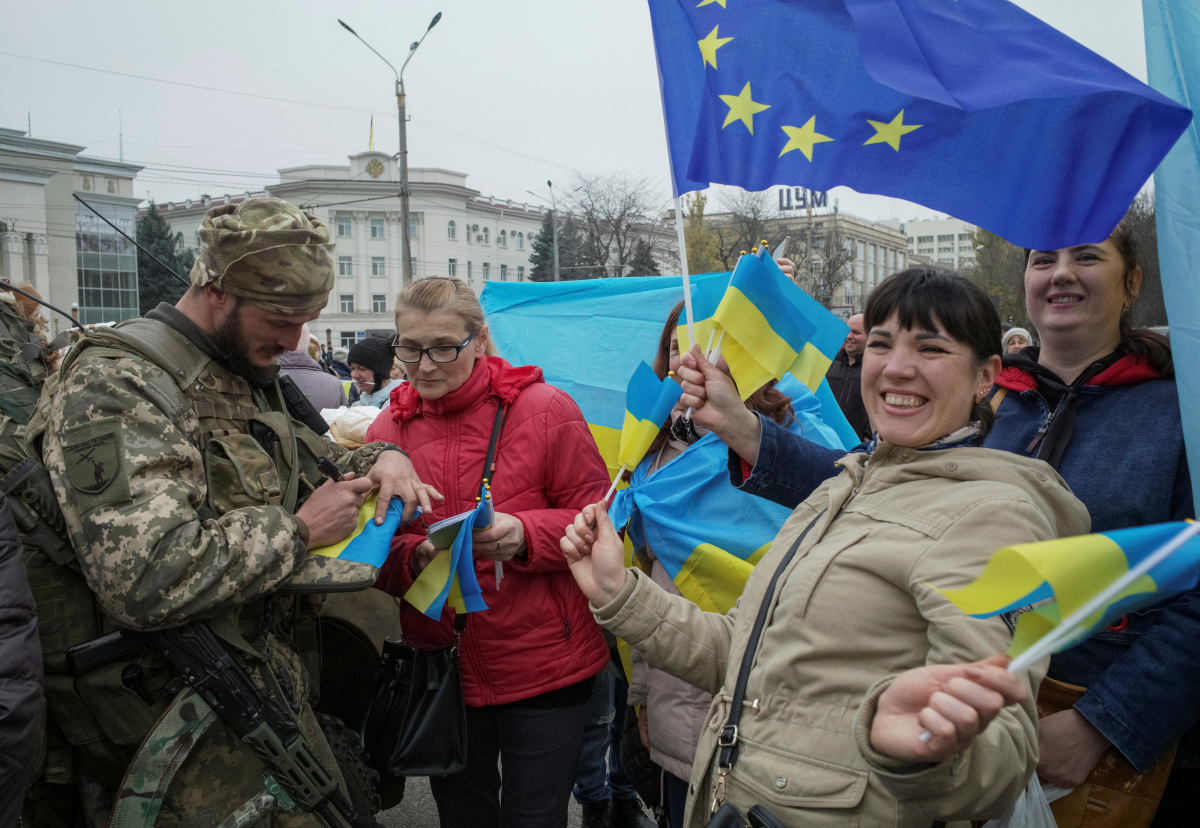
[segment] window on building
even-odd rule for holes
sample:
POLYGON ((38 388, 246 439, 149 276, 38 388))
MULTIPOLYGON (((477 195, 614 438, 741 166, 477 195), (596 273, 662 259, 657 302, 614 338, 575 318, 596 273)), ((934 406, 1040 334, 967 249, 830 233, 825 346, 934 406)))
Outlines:
POLYGON ((456 240, 456 223, 453 221, 449 221, 447 225, 447 238, 450 240, 456 240))
POLYGON ((931 234, 930 236, 919 236, 917 239, 918 244, 931 244, 934 242, 934 238, 931 234))
POLYGON ((923 255, 934 254, 934 248, 932 247, 922 247, 918 249, 917 253, 923 255))
POLYGON ((508 268, 506 264, 501 264, 499 268, 500 274, 500 281, 507 281, 507 272, 508 268))
POLYGON ((339 336, 340 346, 347 349, 351 348, 355 345, 357 340, 355 331, 340 331, 339 336))
POLYGON ((483 226, 481 236, 482 234, 482 244, 489 244, 489 229, 483 226))
POLYGON ((473 283, 473 264, 469 259, 467 265, 467 276, 468 282, 473 283))
POLYGON ((410 271, 414 279, 418 277, 418 258, 414 256, 410 258, 410 271))
MULTIPOLYGON (((80 204, 76 208, 77 285, 79 300, 79 319, 85 324, 121 321, 139 316, 137 261, 136 248, 80 204)), ((97 203, 97 208, 112 222, 130 235, 134 235, 135 208, 97 203)))
POLYGON ((497 243, 499 247, 507 247, 507 231, 501 230, 498 235, 497 243))
POLYGON ((948 245, 938 245, 938 253, 953 253, 955 249, 953 244, 948 245))
POLYGON ((370 218, 370 232, 371 238, 377 239, 381 239, 385 237, 384 220, 381 218, 370 218))
POLYGON ((971 234, 967 233, 958 233, 958 242, 969 242, 973 240, 971 234))
POLYGON ((339 306, 340 312, 345 314, 354 313, 354 298, 352 294, 341 294, 339 297, 339 306))
POLYGON ((386 305, 386 294, 372 294, 372 313, 379 314, 383 314, 387 312, 386 305))
POLYGON ((960 253, 973 254, 973 248, 969 245, 963 245, 959 244, 958 251, 960 253))
POLYGON ((490 272, 490 263, 484 262, 482 265, 482 280, 486 282, 489 280, 490 272))
POLYGON ((339 276, 352 276, 353 272, 352 257, 348 256, 338 256, 338 272, 339 276))
POLYGON ((939 257, 937 261, 944 264, 954 264, 954 257, 939 257))
POLYGON ((523 282, 525 277, 525 268, 522 266, 517 266, 517 279, 519 282, 523 282))
POLYGON ((954 242, 955 238, 954 234, 942 234, 937 236, 937 240, 939 243, 948 242, 954 242))
POLYGON ((453 258, 448 259, 447 274, 448 277, 456 277, 457 260, 453 258))
POLYGON ((523 232, 518 232, 517 237, 517 246, 518 250, 523 250, 525 237, 523 232))
POLYGON ((337 218, 337 235, 340 237, 352 237, 352 224, 350 216, 339 215, 337 218))
POLYGON ((371 257, 371 276, 386 276, 386 259, 383 257, 371 257))
POLYGON ((418 226, 418 220, 416 216, 409 216, 409 239, 416 239, 418 236, 417 230, 418 226))
POLYGON ((914 245, 916 241, 915 237, 908 237, 907 240, 907 244, 910 246, 914 245))

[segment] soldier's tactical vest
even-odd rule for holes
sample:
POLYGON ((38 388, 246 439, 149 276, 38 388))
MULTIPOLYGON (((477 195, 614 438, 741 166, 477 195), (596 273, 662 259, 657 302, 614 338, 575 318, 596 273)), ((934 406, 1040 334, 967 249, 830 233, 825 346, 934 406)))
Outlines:
MULTIPOLYGON (((322 479, 316 459, 329 453, 328 442, 291 419, 278 386, 258 391, 213 360, 184 335, 162 322, 140 318, 92 332, 66 357, 58 375, 48 380, 28 429, 29 446, 40 456, 41 441, 57 384, 72 371, 81 355, 105 358, 141 357, 164 371, 149 380, 156 393, 183 411, 190 407, 199 419, 199 451, 203 454, 207 487, 205 502, 193 504, 202 520, 215 519, 227 511, 251 505, 279 505, 293 513, 322 479)), ((41 550, 27 551, 28 570, 37 605, 46 676, 46 695, 50 713, 43 777, 50 785, 68 783, 75 775, 72 746, 76 748, 90 778, 112 791, 142 742, 170 701, 166 687, 172 677, 162 656, 148 650, 137 656, 119 658, 82 673, 72 670, 67 655, 71 647, 94 640, 117 628, 96 603, 68 546, 69 561, 41 550)), ((313 678, 309 689, 315 692, 319 667, 315 610, 308 600, 275 596, 253 601, 209 623, 230 649, 260 660, 267 648, 267 630, 284 639, 300 655, 313 678)))

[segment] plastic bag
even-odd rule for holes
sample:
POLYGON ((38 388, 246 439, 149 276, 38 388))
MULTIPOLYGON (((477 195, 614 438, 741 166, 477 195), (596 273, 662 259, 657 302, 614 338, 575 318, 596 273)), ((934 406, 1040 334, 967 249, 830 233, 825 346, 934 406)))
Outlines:
POLYGON ((1067 794, 1071 790, 1063 790, 1047 783, 1048 791, 1043 789, 1043 785, 1034 773, 1011 811, 1002 818, 986 822, 983 828, 1056 828, 1056 821, 1050 809, 1048 794, 1056 799, 1067 794))

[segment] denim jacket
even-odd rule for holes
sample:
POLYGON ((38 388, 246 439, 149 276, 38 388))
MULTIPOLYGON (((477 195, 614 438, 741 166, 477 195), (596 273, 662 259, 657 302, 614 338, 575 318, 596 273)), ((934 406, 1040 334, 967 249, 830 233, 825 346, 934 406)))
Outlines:
MULTIPOLYGON (((1199 589, 1131 615, 1086 642, 1052 657, 1049 677, 1089 688, 1075 708, 1105 735, 1137 770, 1146 771, 1171 744, 1182 738, 1175 766, 1200 767, 1200 658, 1200 593, 1199 589)), ((1088 508, 1095 532, 1195 517, 1175 381, 1156 379, 1129 385, 1087 385, 1076 396, 1074 428, 1057 470, 1088 508)), ((1010 390, 998 407, 996 422, 984 445, 1024 455, 1052 412, 1037 389, 1010 390)))

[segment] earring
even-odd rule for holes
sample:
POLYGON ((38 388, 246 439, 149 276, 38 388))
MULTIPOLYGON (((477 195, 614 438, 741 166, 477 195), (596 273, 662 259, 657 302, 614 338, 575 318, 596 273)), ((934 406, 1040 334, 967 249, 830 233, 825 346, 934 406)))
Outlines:
POLYGON ((1123 314, 1128 315, 1131 311, 1132 306, 1130 302, 1123 305, 1122 312, 1123 314))

